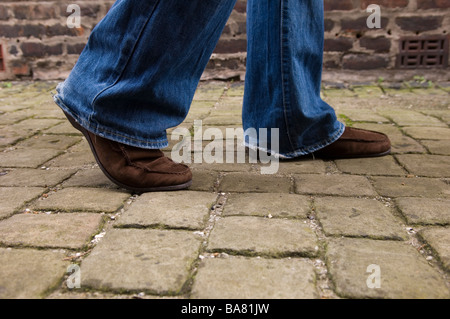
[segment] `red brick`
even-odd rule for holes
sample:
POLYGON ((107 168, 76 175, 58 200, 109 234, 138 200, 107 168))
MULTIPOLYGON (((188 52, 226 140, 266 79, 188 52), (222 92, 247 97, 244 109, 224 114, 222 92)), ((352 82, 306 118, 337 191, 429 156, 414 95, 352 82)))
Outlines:
POLYGON ((9 14, 6 6, 2 5, 0 5, 0 20, 8 20, 9 18, 9 14))
POLYGON ((247 0, 238 0, 234 8, 234 10, 236 10, 238 12, 242 13, 246 13, 247 0))
POLYGON ((51 46, 36 42, 25 42, 27 43, 22 43, 21 46, 22 53, 24 57, 36 57, 38 58, 43 57, 47 55, 61 55, 62 53, 62 44, 59 44, 51 46))
POLYGON ((439 16, 410 16, 408 17, 397 17, 395 20, 396 24, 403 30, 407 31, 420 32, 438 29, 442 26, 443 17, 439 16))
POLYGON ((325 11, 329 11, 346 10, 344 11, 353 10, 354 8, 353 1, 351 0, 324 0, 324 9, 325 11))
POLYGON ((13 60, 15 61, 11 61, 10 66, 12 73, 17 76, 27 76, 31 75, 31 70, 29 65, 28 62, 20 60, 13 60))
POLYGON ((214 51, 214 53, 233 53, 246 52, 247 48, 247 43, 246 39, 233 39, 225 40, 225 39, 219 41, 214 51))
POLYGON ((378 69, 387 67, 389 63, 389 59, 384 56, 371 55, 361 54, 349 54, 343 57, 343 69, 363 70, 378 69))
MULTIPOLYGON (((343 19, 341 22, 341 28, 345 31, 364 31, 371 30, 367 25, 367 18, 369 17, 360 17, 362 18, 352 19, 343 19)), ((385 17, 381 17, 381 28, 385 28, 387 25, 389 21, 389 19, 385 17)))
POLYGON ((16 18, 22 20, 42 20, 47 19, 56 18, 56 8, 52 5, 39 4, 34 6, 30 5, 17 5, 13 7, 13 11, 16 18))
POLYGON ((388 8, 398 8, 407 7, 409 3, 409 0, 361 0, 361 7, 362 9, 366 9, 369 5, 373 4, 388 8))
POLYGON ((330 39, 325 39, 324 44, 324 51, 329 51, 327 52, 334 51, 341 51, 341 52, 350 50, 353 46, 353 40, 349 38, 341 37, 340 38, 330 39))
POLYGON ((443 9, 450 8, 450 1, 448 0, 417 0, 417 8, 420 9, 443 9))

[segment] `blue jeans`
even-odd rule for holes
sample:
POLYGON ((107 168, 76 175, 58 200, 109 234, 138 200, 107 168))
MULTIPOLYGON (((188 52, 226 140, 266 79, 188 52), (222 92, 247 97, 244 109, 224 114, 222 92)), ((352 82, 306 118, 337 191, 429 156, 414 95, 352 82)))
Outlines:
MULTIPOLYGON (((94 29, 85 48, 68 78, 58 85, 54 101, 66 112, 76 119, 85 128, 95 134, 114 141, 142 148, 154 149, 167 147, 168 143, 166 129, 179 125, 186 117, 201 76, 237 0, 118 0, 103 19, 94 29)), ((279 128, 279 155, 287 159, 311 153, 337 140, 344 132, 344 125, 337 120, 334 110, 320 98, 323 46, 323 0, 248 0, 247 17, 247 35, 248 41, 247 68, 242 116, 244 129, 275 128, 279 128)), ((258 147, 258 139, 245 141, 249 147, 258 147)), ((267 148, 272 149, 269 141, 267 148)))

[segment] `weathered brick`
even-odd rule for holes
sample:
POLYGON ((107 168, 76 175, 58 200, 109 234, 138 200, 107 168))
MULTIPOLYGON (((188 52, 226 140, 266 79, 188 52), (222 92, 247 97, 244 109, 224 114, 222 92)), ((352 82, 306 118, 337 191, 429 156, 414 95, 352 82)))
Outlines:
POLYGON ((329 19, 325 19, 324 22, 325 33, 326 32, 331 31, 334 27, 335 24, 333 20, 329 19))
MULTIPOLYGON (((345 18, 341 20, 341 26, 342 30, 349 31, 368 31, 373 30, 368 28, 367 23, 367 17, 360 17, 362 18, 352 19, 345 18)), ((381 17, 381 28, 383 29, 387 27, 389 20, 389 19, 385 17, 381 17)))
POLYGON ((351 0, 342 0, 338 1, 330 0, 324 0, 324 10, 327 11, 334 11, 341 10, 345 11, 354 9, 353 1, 351 0))
POLYGON ((10 17, 10 15, 6 6, 4 5, 0 5, 0 20, 8 20, 10 17))
POLYGON ((409 2, 409 0, 361 0, 361 8, 364 9, 368 7, 369 5, 374 4, 379 5, 383 7, 390 8, 403 8, 408 6, 409 2))
POLYGON ((214 51, 214 53, 231 53, 246 52, 247 50, 247 40, 245 39, 223 39, 218 42, 218 43, 214 51))
POLYGON ((373 69, 386 68, 389 64, 389 56, 377 55, 355 54, 348 54, 343 57, 343 69, 364 70, 369 70, 373 69))
POLYGON ((420 9, 436 9, 438 8, 443 9, 450 8, 450 2, 447 0, 416 0, 417 2, 417 8, 420 9))
POLYGON ((341 38, 331 39, 325 39, 324 44, 324 51, 346 51, 350 50, 353 46, 353 40, 349 38, 339 37, 341 38))
POLYGON ((58 55, 62 54, 62 44, 50 45, 45 45, 41 43, 33 42, 27 42, 21 44, 21 49, 24 57, 43 57, 49 55, 58 55))
POLYGON ((67 54, 81 54, 81 53, 85 47, 86 44, 84 43, 80 43, 78 44, 68 44, 67 47, 67 54))
POLYGON ((406 31, 420 32, 434 30, 439 28, 442 26, 443 16, 409 16, 407 17, 397 17, 395 20, 396 24, 402 29, 406 31))
POLYGON ((388 38, 384 37, 368 38, 370 37, 362 37, 359 41, 360 45, 365 48, 370 50, 374 50, 376 52, 389 52, 391 47, 391 42, 388 38))

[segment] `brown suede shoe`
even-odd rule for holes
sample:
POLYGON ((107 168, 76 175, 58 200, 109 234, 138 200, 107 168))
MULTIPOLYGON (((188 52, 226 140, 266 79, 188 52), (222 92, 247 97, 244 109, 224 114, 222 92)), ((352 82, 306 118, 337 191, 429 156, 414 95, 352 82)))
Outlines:
POLYGON ((348 158, 353 158, 372 157, 383 156, 389 154, 391 150, 391 144, 389 139, 385 134, 368 130, 346 127, 344 133, 337 141, 314 153, 315 157, 331 159, 348 158))
POLYGON ((82 127, 69 115, 65 113, 66 117, 75 128, 83 133, 89 144, 96 160, 103 173, 114 183, 123 188, 137 192, 166 191, 183 189, 189 187, 192 183, 192 174, 190 170, 186 165, 174 162, 169 158, 164 156, 163 152, 157 149, 143 149, 123 144, 106 139, 93 134, 82 127))

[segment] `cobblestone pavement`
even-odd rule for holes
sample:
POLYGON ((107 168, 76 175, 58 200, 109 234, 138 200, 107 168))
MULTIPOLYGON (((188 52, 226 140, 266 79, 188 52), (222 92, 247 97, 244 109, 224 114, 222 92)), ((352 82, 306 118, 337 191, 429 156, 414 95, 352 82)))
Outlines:
MULTIPOLYGON (((70 126, 51 98, 56 82, 3 83, 0 93, 0 298, 449 298, 450 254, 450 91, 447 87, 409 88, 397 89, 366 85, 346 87, 325 86, 322 93, 325 100, 334 106, 341 120, 351 126, 378 130, 389 134, 393 144, 393 154, 381 158, 326 161, 311 158, 281 162, 278 173, 273 175, 260 175, 261 163, 221 164, 193 163, 194 182, 191 188, 185 191, 135 194, 119 189, 103 176, 82 136, 70 126)), ((194 120, 202 119, 204 130, 209 127, 240 127, 243 83, 202 82, 198 89, 189 115, 181 126, 195 133, 194 120)), ((230 145, 216 139, 203 145, 223 147, 230 145)), ((171 141, 170 147, 164 150, 168 156, 178 141, 171 141)))

